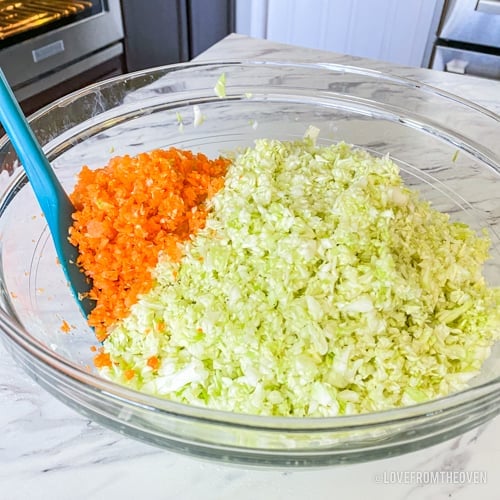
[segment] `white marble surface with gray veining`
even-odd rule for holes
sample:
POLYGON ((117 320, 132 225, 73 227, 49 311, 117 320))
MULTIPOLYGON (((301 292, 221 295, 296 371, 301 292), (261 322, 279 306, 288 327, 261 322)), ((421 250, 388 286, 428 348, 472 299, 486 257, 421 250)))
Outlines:
MULTIPOLYGON (((314 470, 296 470, 292 471, 248 469, 207 462, 154 448, 101 427, 68 408, 43 390, 14 363, 0 343, 0 500, 73 500, 154 498, 159 499, 304 499, 355 499, 468 500, 472 498, 491 500, 500 498, 500 418, 454 439, 429 448, 397 457, 361 464, 314 470), (443 471, 439 481, 427 485, 430 472, 443 471)), ((202 57, 206 59, 248 59, 253 58, 295 61, 325 61, 366 67, 417 80, 464 97, 498 113, 500 109, 500 83, 421 69, 398 67, 384 63, 278 44, 232 35, 210 49, 202 57)))

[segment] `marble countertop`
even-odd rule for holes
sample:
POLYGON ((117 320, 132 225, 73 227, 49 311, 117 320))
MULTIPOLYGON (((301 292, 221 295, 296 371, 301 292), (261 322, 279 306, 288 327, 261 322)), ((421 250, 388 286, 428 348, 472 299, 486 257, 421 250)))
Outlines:
MULTIPOLYGON (((291 471, 248 469, 207 462, 158 449, 122 436, 92 422, 65 406, 43 390, 14 363, 0 343, 0 500, 117 499, 148 498, 171 499, 300 499, 304 498, 325 499, 444 499, 466 500, 475 497, 485 500, 499 499, 500 481, 498 466, 500 459, 500 417, 466 434, 435 446, 398 457, 361 464, 314 470, 295 470, 291 471), (444 471, 436 483, 425 479, 434 471, 444 471)), ((231 35, 201 55, 199 59, 254 59, 298 61, 327 61, 371 68, 420 81, 471 100, 500 114, 500 83, 423 69, 400 67, 380 62, 231 35)))

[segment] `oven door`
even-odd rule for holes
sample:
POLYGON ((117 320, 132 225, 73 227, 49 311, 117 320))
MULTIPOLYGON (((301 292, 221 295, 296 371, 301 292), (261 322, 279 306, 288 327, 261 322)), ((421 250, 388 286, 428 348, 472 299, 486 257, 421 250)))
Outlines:
POLYGON ((7 26, 9 19, 6 13, 2 13, 2 28, 7 34, 1 42, 4 48, 0 49, 0 65, 14 90, 40 79, 89 56, 123 39, 123 31, 120 4, 118 0, 75 1, 71 0, 17 0, 9 1, 1 0, 0 5, 11 4, 11 14, 17 12, 21 17, 20 24, 24 23, 30 28, 10 36, 7 26), (36 12, 31 19, 27 14, 27 21, 22 19, 20 8, 29 9, 33 12, 39 9, 39 16, 54 14, 65 6, 70 12, 40 26, 40 19, 36 20, 36 12), (72 12, 71 8, 75 9, 79 8, 80 12, 72 12))

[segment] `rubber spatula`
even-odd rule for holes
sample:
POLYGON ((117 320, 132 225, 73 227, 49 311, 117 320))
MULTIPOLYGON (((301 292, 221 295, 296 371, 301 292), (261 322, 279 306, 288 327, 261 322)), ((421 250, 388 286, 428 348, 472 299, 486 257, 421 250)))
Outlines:
POLYGON ((0 68, 0 120, 23 166, 47 222, 54 244, 57 255, 66 277, 83 314, 87 317, 95 305, 95 301, 87 297, 92 285, 90 279, 83 274, 77 264, 78 249, 68 241, 69 228, 72 224, 72 214, 75 209, 63 187, 60 183, 26 119, 2 70, 0 68))

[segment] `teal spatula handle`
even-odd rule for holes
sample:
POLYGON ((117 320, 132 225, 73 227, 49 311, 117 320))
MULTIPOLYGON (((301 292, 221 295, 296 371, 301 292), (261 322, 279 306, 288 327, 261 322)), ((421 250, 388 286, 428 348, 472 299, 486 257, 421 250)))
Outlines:
POLYGON ((2 70, 0 68, 0 120, 16 151, 35 193, 51 231, 60 231, 61 229, 59 217, 60 213, 72 213, 74 209, 66 193, 60 184, 33 133, 10 87, 2 70))
POLYGON ((73 222, 72 217, 74 207, 55 174, 40 145, 36 139, 10 87, 2 70, 0 68, 0 120, 23 166, 33 190, 47 221, 58 257, 77 301, 83 314, 87 316, 95 306, 95 302, 86 296, 92 287, 91 282, 80 270, 77 265, 78 250, 68 241, 68 231, 73 222))

